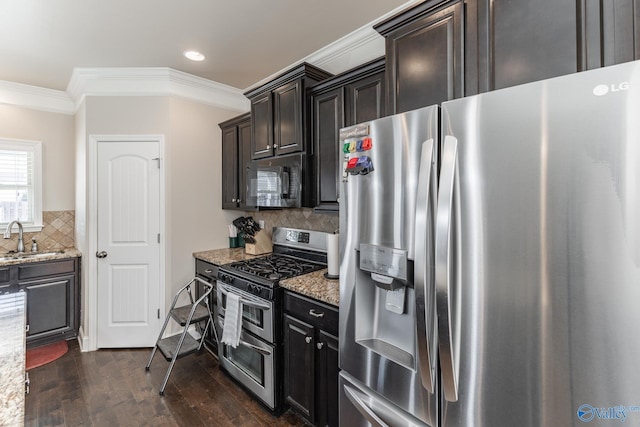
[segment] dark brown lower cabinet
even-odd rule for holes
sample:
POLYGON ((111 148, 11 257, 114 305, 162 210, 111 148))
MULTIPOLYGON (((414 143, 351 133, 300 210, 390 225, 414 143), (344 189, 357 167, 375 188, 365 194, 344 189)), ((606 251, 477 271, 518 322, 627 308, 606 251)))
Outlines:
MULTIPOLYGON (((213 285, 213 289, 208 298, 209 300, 209 305, 212 310, 213 318, 217 320, 217 287, 216 283, 217 279, 218 266, 200 259, 195 259, 195 273, 197 277, 213 285)), ((205 344, 214 354, 218 355, 218 344, 213 334, 213 329, 209 327, 205 333, 205 344)), ((205 291, 203 285, 198 282, 196 285, 196 298, 200 298, 205 291)))
POLYGON ((321 409, 317 414, 317 418, 316 425, 325 426, 338 426, 338 389, 339 391, 338 379, 339 371, 338 366, 339 342, 337 336, 332 335, 323 331, 319 331, 319 342, 315 345, 320 348, 318 355, 317 366, 319 382, 317 386, 318 394, 316 407, 321 409))
POLYGON ((17 288, 26 292, 26 312, 28 329, 27 334, 27 346, 33 347, 57 341, 76 337, 79 324, 79 299, 78 258, 72 258, 63 260, 29 263, 9 267, 17 269, 17 288))
POLYGON ((290 292, 285 292, 284 336, 285 348, 285 381, 284 390, 286 403, 308 421, 316 426, 338 426, 338 312, 336 308, 312 299, 290 292))

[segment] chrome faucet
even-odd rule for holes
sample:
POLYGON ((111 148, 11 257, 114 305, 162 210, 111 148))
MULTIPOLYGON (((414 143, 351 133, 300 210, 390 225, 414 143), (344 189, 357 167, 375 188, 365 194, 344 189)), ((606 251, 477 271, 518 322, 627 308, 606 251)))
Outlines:
POLYGON ((3 235, 4 239, 10 239, 11 237, 11 231, 14 224, 18 224, 18 239, 17 252, 24 252, 23 233, 23 226, 20 221, 16 220, 15 220, 8 224, 8 226, 3 235))

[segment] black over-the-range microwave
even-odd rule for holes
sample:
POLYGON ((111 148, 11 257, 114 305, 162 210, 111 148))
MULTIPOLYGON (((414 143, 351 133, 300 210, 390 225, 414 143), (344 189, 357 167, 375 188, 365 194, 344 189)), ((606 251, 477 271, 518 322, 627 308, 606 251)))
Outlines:
POLYGON ((247 204, 252 206, 276 208, 298 208, 307 204, 303 197, 303 184, 307 166, 308 160, 306 156, 302 154, 289 155, 257 160, 250 162, 247 167, 247 204))

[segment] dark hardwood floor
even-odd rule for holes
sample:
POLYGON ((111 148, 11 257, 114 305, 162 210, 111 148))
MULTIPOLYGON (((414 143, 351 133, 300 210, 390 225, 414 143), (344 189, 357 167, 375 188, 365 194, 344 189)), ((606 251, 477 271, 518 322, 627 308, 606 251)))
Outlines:
POLYGON ((144 370, 150 353, 150 349, 131 349, 103 350, 81 353, 77 342, 73 339, 69 344, 69 352, 56 361, 28 371, 31 383, 30 392, 26 399, 25 426, 206 426, 304 426, 304 421, 289 410, 279 417, 274 417, 255 401, 218 368, 217 360, 206 351, 179 359, 176 363, 163 396, 158 395, 158 391, 169 364, 157 353, 149 372, 144 370))

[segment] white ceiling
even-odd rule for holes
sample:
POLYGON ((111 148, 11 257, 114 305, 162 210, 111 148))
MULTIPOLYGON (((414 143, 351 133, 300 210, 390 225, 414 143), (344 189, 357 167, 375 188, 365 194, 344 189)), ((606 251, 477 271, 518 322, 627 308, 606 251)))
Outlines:
POLYGON ((65 91, 74 68, 121 67, 167 67, 220 83, 243 89, 285 68, 329 44, 393 11, 415 2, 404 0, 0 0, 0 80, 65 91), (189 49, 199 50, 208 58, 200 63, 192 62, 183 57, 182 52, 189 49))

